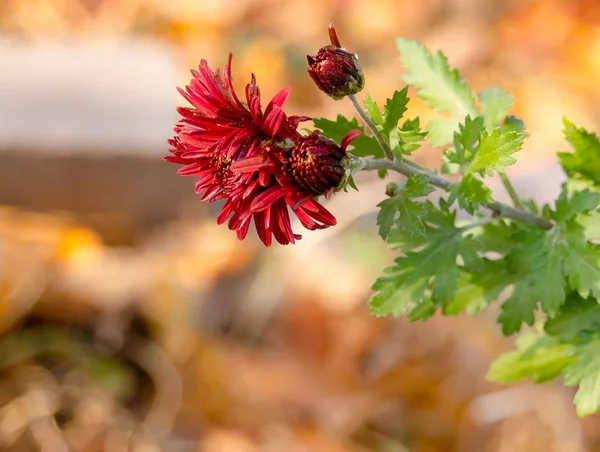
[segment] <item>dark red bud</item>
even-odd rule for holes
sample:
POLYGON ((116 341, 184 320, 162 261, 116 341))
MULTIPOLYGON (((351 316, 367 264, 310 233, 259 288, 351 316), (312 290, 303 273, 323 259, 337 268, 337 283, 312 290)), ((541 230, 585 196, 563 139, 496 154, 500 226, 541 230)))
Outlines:
POLYGON ((296 182, 306 190, 316 195, 321 195, 338 186, 345 174, 345 169, 343 163, 346 153, 344 149, 331 140, 321 135, 319 131, 315 131, 310 136, 299 139, 291 152, 290 165, 291 175, 296 182))
POLYGON ((337 101, 348 95, 355 94, 362 90, 365 82, 363 73, 359 64, 357 55, 349 52, 341 47, 338 37, 332 23, 329 27, 330 37, 332 44, 324 47, 319 50, 316 56, 307 56, 309 66, 308 73, 319 89, 337 101))

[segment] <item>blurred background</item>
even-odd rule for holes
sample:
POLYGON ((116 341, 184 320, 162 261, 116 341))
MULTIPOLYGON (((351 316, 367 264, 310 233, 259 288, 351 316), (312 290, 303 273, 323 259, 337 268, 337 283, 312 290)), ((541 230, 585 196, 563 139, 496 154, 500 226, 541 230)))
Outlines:
MULTIPOLYGON (((375 205, 383 196, 384 183, 367 174, 359 178, 360 193, 338 194, 327 206, 338 217, 338 227, 305 235, 297 246, 263 249, 253 235, 244 242, 214 220, 216 206, 201 205, 193 190, 193 180, 175 176, 176 166, 162 162, 176 117, 175 106, 182 103, 174 87, 187 84, 190 69, 205 57, 213 68, 223 67, 231 50, 235 83, 239 94, 254 71, 266 102, 282 87, 293 86, 286 112, 316 117, 354 114, 348 101, 333 102, 314 87, 306 74, 305 55, 327 44, 327 24, 334 20, 343 45, 359 54, 368 81, 365 90, 381 103, 402 85, 395 36, 419 39, 433 49, 442 49, 477 91, 494 84, 516 95, 515 114, 524 119, 531 137, 510 174, 521 194, 546 202, 556 197, 562 177, 554 151, 567 149, 561 137, 562 115, 581 126, 600 131, 600 3, 596 0, 397 0, 364 1, 188 0, 0 0, 0 451, 271 452, 600 451, 600 418, 576 419, 571 401, 574 392, 558 383, 504 387, 484 382, 490 360, 511 347, 511 341, 501 337, 493 308, 477 317, 433 318, 425 324, 368 317, 366 305, 372 282, 393 257, 375 235, 375 205)), ((429 167, 439 164, 439 151, 423 148, 415 158, 429 167)), ((423 104, 413 99, 408 115, 429 118, 423 104)))

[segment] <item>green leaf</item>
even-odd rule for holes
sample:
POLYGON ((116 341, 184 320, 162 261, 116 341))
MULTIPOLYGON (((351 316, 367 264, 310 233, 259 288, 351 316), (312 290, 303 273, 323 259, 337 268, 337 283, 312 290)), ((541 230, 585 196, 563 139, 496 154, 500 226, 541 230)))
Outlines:
POLYGON ((584 299, 575 293, 571 293, 568 297, 557 316, 546 321, 544 328, 546 333, 553 336, 557 336, 561 341, 566 342, 573 340, 582 333, 590 333, 596 331, 600 325, 600 306, 596 299, 584 299))
POLYGON ((494 261, 484 258, 482 261, 482 270, 477 273, 471 273, 461 272, 461 276, 459 280, 458 289, 454 297, 453 301, 443 307, 443 313, 446 315, 457 315, 464 311, 471 315, 487 308, 490 303, 497 299, 503 289, 510 284, 509 275, 502 261, 494 261))
POLYGON ((422 321, 426 320, 431 317, 436 312, 437 308, 430 300, 425 299, 425 300, 415 306, 411 311, 408 316, 408 320, 413 321, 421 320, 422 321))
POLYGON ((565 137, 573 149, 574 153, 566 153, 562 152, 558 153, 560 162, 567 175, 571 178, 575 177, 579 177, 590 181, 594 184, 600 184, 600 141, 597 135, 592 133, 587 132, 584 128, 577 128, 565 118, 563 120, 565 137))
POLYGON ((399 119, 401 119, 407 108, 406 106, 409 100, 408 95, 408 85, 400 91, 395 91, 392 98, 387 100, 383 115, 384 119, 383 128, 385 134, 397 128, 399 119))
POLYGON ((591 293, 596 299, 600 299, 600 246, 585 242, 577 245, 573 244, 567 248, 564 260, 564 268, 570 284, 582 297, 587 298, 591 293))
POLYGON ((461 268, 457 263, 457 257, 461 256, 473 266, 478 243, 470 236, 462 237, 459 229, 454 226, 455 213, 450 212, 445 202, 440 201, 440 209, 435 209, 431 202, 425 203, 428 210, 427 223, 437 225, 427 227, 427 240, 424 246, 417 251, 409 251, 404 246, 405 256, 396 259, 396 265, 385 270, 386 275, 378 279, 372 288, 378 292, 370 300, 370 313, 379 316, 392 314, 397 316, 415 308, 426 300, 430 300, 435 305, 444 305, 453 301, 461 274, 461 268))
POLYGON ((459 181, 450 185, 449 190, 450 195, 448 201, 451 205, 456 200, 458 200, 459 206, 468 212, 472 215, 478 209, 480 205, 488 204, 492 202, 491 190, 472 174, 467 174, 459 181))
POLYGON ((403 76, 404 81, 418 89, 417 95, 428 102, 429 106, 440 112, 447 112, 460 117, 467 115, 477 116, 477 110, 472 92, 468 85, 461 79, 458 71, 450 69, 446 57, 440 52, 432 55, 425 46, 415 41, 397 38, 397 48, 401 55, 400 58, 407 71, 403 76))
POLYGON ((484 119, 486 129, 490 131, 497 127, 506 116, 512 108, 514 103, 514 97, 510 94, 506 93, 497 87, 491 87, 480 92, 479 97, 482 112, 484 119))
POLYGON ((516 161, 511 155, 520 150, 523 144, 525 134, 517 132, 504 132, 499 128, 495 128, 490 134, 485 130, 482 134, 478 151, 470 164, 464 172, 478 172, 483 174, 492 175, 494 170, 498 172, 503 171, 505 167, 512 164, 516 161))
POLYGON ((409 155, 420 147, 420 143, 424 140, 428 133, 427 131, 421 131, 419 118, 418 117, 411 120, 406 120, 401 128, 396 128, 398 136, 398 145, 401 153, 405 155, 409 155))
POLYGON ((520 231, 512 238, 519 244, 509 252, 505 258, 508 266, 513 272, 515 282, 512 294, 502 305, 502 312, 499 318, 505 336, 520 330, 522 322, 532 326, 534 319, 534 312, 539 301, 542 308, 550 317, 554 316, 565 301, 566 295, 565 291, 566 283, 562 268, 562 261, 566 252, 565 247, 556 230, 546 232, 532 228, 520 231))
POLYGON ((407 181, 404 189, 405 195, 411 198, 414 198, 426 196, 434 191, 434 188, 430 184, 425 176, 420 174, 418 175, 411 175, 407 181))
POLYGON ((559 223, 568 221, 578 214, 585 213, 598 207, 600 200, 600 193, 592 192, 587 189, 580 191, 576 191, 569 196, 564 188, 556 202, 556 206, 553 218, 559 223))
POLYGON ((461 166, 466 164, 471 161, 477 150, 476 144, 477 146, 484 128, 483 117, 478 117, 472 120, 470 116, 466 116, 464 124, 459 124, 459 130, 454 133, 454 147, 445 151, 445 155, 448 159, 449 162, 457 164, 461 166))
POLYGON ((577 215, 576 222, 583 227, 586 240, 600 240, 600 212, 595 211, 588 214, 577 215))
POLYGON ((379 226, 379 233, 385 241, 394 224, 410 238, 414 235, 425 236, 425 229, 422 218, 428 213, 423 203, 413 201, 412 199, 425 196, 434 190, 423 175, 413 175, 407 180, 406 184, 396 195, 384 200, 377 205, 380 209, 377 219, 377 223, 379 226))
POLYGON ((501 308, 502 311, 497 321, 502 325, 503 334, 507 336, 519 331, 523 323, 531 326, 534 321, 534 313, 537 308, 538 300, 534 289, 528 287, 527 283, 522 281, 515 284, 511 297, 504 302, 501 308))
POLYGON ((503 354, 493 362, 486 378, 489 381, 501 383, 512 383, 523 379, 530 378, 536 383, 552 380, 559 376, 566 367, 574 363, 578 358, 569 355, 569 346, 547 336, 531 333, 519 337, 516 341, 517 349, 503 354))
POLYGON ((522 132, 525 130, 525 126, 524 122, 515 116, 511 115, 506 117, 504 122, 501 126, 501 130, 504 132, 514 131, 517 132, 522 132))
POLYGON ((367 112, 369 116, 376 125, 383 126, 384 122, 384 118, 376 102, 368 94, 363 101, 367 112))
POLYGON ((385 199, 376 205, 381 209, 378 214, 376 223, 379 227, 379 235, 385 240, 391 230, 397 215, 404 201, 403 197, 400 195, 385 199))
POLYGON ((364 134, 364 128, 359 125, 356 118, 349 120, 342 115, 338 115, 335 122, 325 118, 317 118, 313 119, 314 126, 319 128, 325 136, 333 140, 339 145, 346 134, 353 130, 360 130, 363 134, 353 141, 351 146, 355 147, 351 154, 362 157, 369 156, 373 156, 376 158, 380 158, 384 157, 383 152, 377 142, 373 137, 364 134))
POLYGON ((576 349, 579 356, 578 361, 572 364, 565 369, 564 381, 566 386, 580 386, 575 396, 574 401, 577 413, 581 417, 596 413, 600 410, 600 339, 596 339, 576 349))

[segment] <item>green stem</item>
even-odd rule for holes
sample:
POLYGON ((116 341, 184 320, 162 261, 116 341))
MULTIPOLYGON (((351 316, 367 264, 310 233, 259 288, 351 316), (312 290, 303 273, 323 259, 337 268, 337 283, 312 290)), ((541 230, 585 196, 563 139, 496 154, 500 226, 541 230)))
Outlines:
POLYGON ((385 155, 390 161, 394 161, 394 157, 388 144, 380 133, 376 126, 373 122, 369 116, 362 107, 356 95, 353 94, 348 96, 354 107, 357 112, 365 124, 370 130, 376 140, 383 151, 385 155))
POLYGON ((509 195, 515 207, 520 208, 522 205, 520 199, 507 175, 504 171, 500 171, 499 173, 503 184, 509 195))
MULTIPOLYGON (((447 190, 452 182, 446 179, 421 168, 401 162, 382 159, 361 159, 364 170, 374 170, 385 169, 394 171, 409 177, 412 175, 420 174, 424 176, 432 186, 447 190)), ((499 202, 492 202, 484 206, 489 209, 497 216, 510 219, 539 227, 545 230, 549 230, 553 228, 553 223, 545 219, 532 214, 524 210, 515 208, 499 202)))

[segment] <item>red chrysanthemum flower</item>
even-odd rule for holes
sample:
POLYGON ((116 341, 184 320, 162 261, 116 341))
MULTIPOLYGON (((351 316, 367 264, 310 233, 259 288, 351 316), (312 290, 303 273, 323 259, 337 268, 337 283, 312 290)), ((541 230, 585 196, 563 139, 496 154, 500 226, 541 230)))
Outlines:
POLYGON ((297 131, 299 122, 310 119, 302 116, 287 116, 281 108, 290 93, 288 88, 277 93, 263 112, 260 102, 260 92, 254 76, 246 87, 246 105, 239 100, 232 86, 231 56, 222 73, 212 71, 203 59, 197 71, 192 71, 193 78, 186 90, 178 89, 193 108, 177 108, 182 117, 175 127, 176 136, 169 141, 171 155, 164 160, 184 165, 177 173, 181 175, 198 177, 196 191, 204 201, 212 202, 222 199, 226 200, 217 218, 219 225, 228 220, 228 228, 236 230, 239 240, 244 239, 253 219, 259 237, 266 246, 270 246, 273 235, 280 244, 292 243, 301 237, 292 231, 289 210, 293 211, 304 226, 311 230, 324 228, 337 224, 334 216, 315 200, 315 196, 331 193, 344 175, 343 160, 347 144, 357 134, 351 133, 345 140, 342 147, 316 132, 306 138, 297 131))

